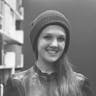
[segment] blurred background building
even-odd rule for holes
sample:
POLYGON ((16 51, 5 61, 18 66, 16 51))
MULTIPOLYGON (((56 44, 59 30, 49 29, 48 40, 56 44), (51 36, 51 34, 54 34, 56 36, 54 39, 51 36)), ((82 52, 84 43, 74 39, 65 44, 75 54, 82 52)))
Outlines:
POLYGON ((5 86, 3 86, 6 82, 8 77, 10 74, 14 74, 16 69, 19 69, 23 67, 23 53, 22 48, 24 41, 24 33, 22 29, 21 28, 21 24, 24 18, 24 10, 22 6, 22 0, 0 0, 0 96, 3 96, 3 87, 5 86))

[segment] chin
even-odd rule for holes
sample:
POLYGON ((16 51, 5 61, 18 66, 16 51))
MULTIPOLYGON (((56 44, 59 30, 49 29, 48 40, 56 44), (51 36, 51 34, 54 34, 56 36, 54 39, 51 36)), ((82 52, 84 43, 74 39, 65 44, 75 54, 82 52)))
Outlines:
POLYGON ((45 60, 51 63, 53 63, 57 61, 59 59, 55 58, 52 58, 45 60))

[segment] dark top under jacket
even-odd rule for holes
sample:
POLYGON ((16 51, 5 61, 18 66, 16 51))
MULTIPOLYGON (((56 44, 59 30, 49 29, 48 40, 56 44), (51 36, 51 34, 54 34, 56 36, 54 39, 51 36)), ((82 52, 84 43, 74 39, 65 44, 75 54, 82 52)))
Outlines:
MULTIPOLYGON (((33 67, 25 71, 18 73, 14 74, 14 76, 10 77, 7 82, 5 86, 4 92, 4 96, 59 96, 58 89, 56 81, 56 74, 54 73, 50 75, 45 74, 47 73, 42 73, 36 66, 34 67, 33 65, 33 67)), ((79 88, 83 88, 80 90, 82 90, 83 96, 93 96, 91 90, 87 79, 83 79, 81 78, 82 76, 81 74, 77 73, 76 72, 78 80, 80 80, 81 84, 81 87, 79 88)))

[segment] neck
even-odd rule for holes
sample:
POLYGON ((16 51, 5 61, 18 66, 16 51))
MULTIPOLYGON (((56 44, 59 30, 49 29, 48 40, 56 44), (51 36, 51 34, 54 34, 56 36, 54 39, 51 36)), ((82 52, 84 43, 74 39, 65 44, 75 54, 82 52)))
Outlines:
POLYGON ((39 58, 38 59, 36 63, 37 67, 39 68, 41 72, 50 74, 56 71, 54 69, 54 64, 43 60, 39 58))

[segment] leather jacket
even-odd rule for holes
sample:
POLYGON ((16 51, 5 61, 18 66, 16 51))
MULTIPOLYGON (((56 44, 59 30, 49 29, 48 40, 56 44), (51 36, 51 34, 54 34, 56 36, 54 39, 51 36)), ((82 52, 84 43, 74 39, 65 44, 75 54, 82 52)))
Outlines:
MULTIPOLYGON (((31 67, 31 68, 25 71, 18 73, 14 74, 13 76, 9 78, 5 87, 4 94, 4 96, 60 96, 58 92, 57 85, 55 77, 56 77, 56 74, 54 73, 50 75, 49 75, 45 73, 43 73, 35 66, 36 67, 31 67)), ((83 80, 82 81, 81 76, 78 72, 77 75, 78 73, 77 77, 80 81, 82 84, 81 89, 82 87, 81 91, 82 89, 83 96, 93 96, 91 90, 87 79, 83 80)))

